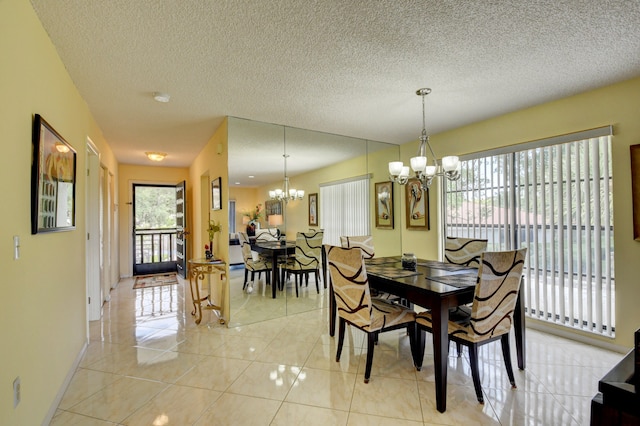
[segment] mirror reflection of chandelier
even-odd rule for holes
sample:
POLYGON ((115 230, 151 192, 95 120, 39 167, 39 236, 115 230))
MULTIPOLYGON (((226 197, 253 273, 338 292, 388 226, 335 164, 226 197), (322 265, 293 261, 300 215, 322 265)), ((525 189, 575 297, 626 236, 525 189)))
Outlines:
MULTIPOLYGON (((283 156, 284 160, 284 189, 278 188, 274 190, 269 190, 269 196, 272 200, 276 200, 283 201, 287 204, 289 201, 302 200, 304 197, 304 190, 297 190, 289 187, 289 178, 287 174, 287 159, 289 156, 286 152, 286 134, 285 132, 284 152, 283 156)), ((285 130, 286 133, 286 127, 285 130)))
MULTIPOLYGON (((416 94, 422 97, 423 125, 418 152, 418 156, 410 158, 410 164, 415 174, 415 176, 421 183, 421 190, 426 191, 430 186, 432 181, 435 176, 443 176, 450 180, 454 181, 460 179, 460 162, 458 156, 447 156, 442 158, 442 164, 440 165, 437 160, 430 144, 426 129, 425 102, 425 96, 432 92, 430 88, 417 89, 416 94), (433 164, 428 166, 428 160, 426 154, 427 146, 433 159, 433 164)), ((389 162, 389 171, 391 180, 400 184, 404 185, 408 182, 410 170, 409 166, 404 166, 403 162, 399 161, 389 162)))

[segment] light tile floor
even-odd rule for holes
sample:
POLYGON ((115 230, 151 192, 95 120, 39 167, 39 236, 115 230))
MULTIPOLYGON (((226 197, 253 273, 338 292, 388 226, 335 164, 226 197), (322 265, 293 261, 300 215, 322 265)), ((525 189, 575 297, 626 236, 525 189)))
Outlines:
POLYGON ((512 391, 506 376, 499 343, 484 346, 480 351, 481 373, 485 404, 479 404, 475 397, 467 354, 457 357, 452 345, 449 358, 447 412, 436 412, 431 348, 428 342, 422 371, 418 372, 412 366, 408 338, 403 331, 383 333, 375 352, 370 384, 363 383, 366 343, 362 333, 349 329, 340 363, 335 362, 336 340, 328 335, 328 317, 326 309, 318 309, 248 325, 230 328, 220 325, 212 312, 207 312, 201 325, 195 324, 190 313, 192 307, 187 285, 182 281, 177 285, 138 290, 132 290, 132 279, 122 280, 104 308, 103 319, 90 324, 91 342, 52 420, 52 425, 282 425, 457 425, 461 424, 528 425, 585 425, 589 423, 590 400, 597 391, 597 382, 623 355, 531 330, 527 330, 527 370, 515 372, 518 389, 512 391))

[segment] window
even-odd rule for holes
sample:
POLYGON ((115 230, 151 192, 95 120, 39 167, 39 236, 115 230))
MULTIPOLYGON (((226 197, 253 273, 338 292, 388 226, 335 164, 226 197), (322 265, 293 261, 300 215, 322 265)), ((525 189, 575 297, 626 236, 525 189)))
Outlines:
POLYGON ((356 178, 320 185, 320 198, 319 202, 320 214, 319 218, 320 228, 324 229, 323 243, 340 246, 340 236, 370 235, 369 194, 369 176, 361 176, 356 178))
POLYGON ((489 240, 488 250, 505 250, 520 247, 529 247, 524 286, 527 316, 613 337, 615 329, 615 285, 613 261, 613 224, 611 156, 611 127, 583 132, 512 147, 498 151, 462 158, 462 175, 459 181, 445 183, 444 210, 444 235, 485 238, 489 240))
POLYGON ((234 200, 230 200, 229 203, 229 233, 235 233, 236 231, 236 201, 234 200))

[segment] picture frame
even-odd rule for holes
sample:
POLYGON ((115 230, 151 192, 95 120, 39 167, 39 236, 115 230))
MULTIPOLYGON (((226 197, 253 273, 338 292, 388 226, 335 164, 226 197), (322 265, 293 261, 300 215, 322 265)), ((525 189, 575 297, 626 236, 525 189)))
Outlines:
POLYGON ((408 229, 421 230, 429 230, 430 223, 429 216, 429 189, 423 192, 420 188, 421 184, 418 179, 410 179, 407 183, 405 189, 406 227, 408 229))
POLYGON ((632 188, 633 224, 633 237, 635 241, 640 241, 640 144, 630 146, 630 149, 632 188))
POLYGON ((41 115, 35 114, 33 122, 32 137, 33 154, 31 174, 31 234, 75 230, 76 224, 76 151, 41 115))
POLYGON ((309 218, 308 222, 309 226, 318 226, 318 193, 312 193, 308 195, 309 218))
POLYGON ((393 182, 389 181, 375 183, 375 195, 376 193, 375 201, 375 226, 379 229, 394 229, 394 211, 393 188, 393 182))
POLYGON ((222 210, 221 182, 221 177, 219 177, 211 181, 211 196, 212 210, 222 210))
POLYGON ((265 206, 265 214, 267 221, 270 215, 281 215, 283 214, 282 207, 282 201, 280 200, 266 200, 264 204, 265 206))

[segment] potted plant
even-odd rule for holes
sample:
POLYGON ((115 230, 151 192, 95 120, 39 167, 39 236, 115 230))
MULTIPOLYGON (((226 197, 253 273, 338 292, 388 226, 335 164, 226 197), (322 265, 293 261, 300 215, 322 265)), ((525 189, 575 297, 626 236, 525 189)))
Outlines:
POLYGON ((205 257, 208 259, 213 259, 213 243, 215 238, 215 234, 222 231, 222 226, 221 222, 217 223, 213 219, 208 222, 207 232, 209 237, 209 244, 205 244, 205 257))
POLYGON ((243 217, 248 218, 247 227, 247 233, 250 237, 255 235, 255 229, 260 227, 260 223, 259 221, 262 216, 263 212, 262 204, 258 204, 255 209, 247 212, 243 212, 243 217))

